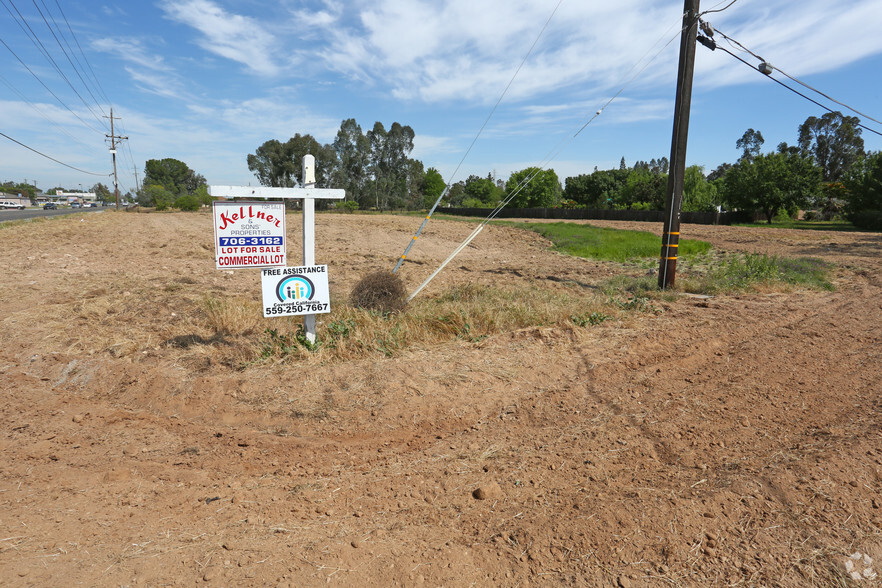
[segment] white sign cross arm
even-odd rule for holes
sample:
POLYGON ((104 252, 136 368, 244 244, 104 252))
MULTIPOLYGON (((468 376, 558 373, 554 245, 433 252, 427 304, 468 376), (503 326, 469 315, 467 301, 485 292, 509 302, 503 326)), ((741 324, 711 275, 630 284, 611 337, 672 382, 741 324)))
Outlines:
POLYGON ((209 195, 213 197, 240 198, 298 199, 344 199, 345 190, 339 189, 270 187, 264 186, 234 186, 212 185, 208 187, 209 195))

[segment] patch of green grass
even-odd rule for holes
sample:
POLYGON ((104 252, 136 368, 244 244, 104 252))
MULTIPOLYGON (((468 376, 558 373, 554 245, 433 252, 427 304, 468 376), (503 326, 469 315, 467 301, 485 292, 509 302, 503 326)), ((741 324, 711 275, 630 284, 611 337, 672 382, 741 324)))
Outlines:
POLYGON ((576 326, 581 327, 594 326, 598 325, 612 317, 601 312, 592 312, 590 313, 584 313, 576 315, 571 315, 570 319, 576 326))
POLYGON ((655 309, 647 302, 652 300, 671 301, 683 293, 710 295, 722 295, 756 291, 786 290, 791 287, 797 287, 820 290, 834 290, 829 275, 834 266, 817 258, 790 258, 757 254, 723 254, 715 253, 704 258, 696 257, 697 263, 691 265, 683 264, 679 268, 674 288, 659 290, 655 273, 639 276, 620 275, 609 279, 601 285, 602 292, 623 310, 650 311, 655 309), (627 300, 620 302, 622 294, 628 296, 627 300))
POLYGON ((0 230, 9 229, 26 224, 35 223, 42 223, 54 218, 63 218, 60 216, 55 216, 53 217, 37 217, 24 219, 8 220, 0 222, 0 230))
POLYGON ((654 310, 649 301, 650 300, 648 296, 641 296, 631 295, 627 300, 617 303, 622 309, 627 311, 650 312, 654 310))
MULTIPOLYGON (((661 249, 661 238, 649 232, 601 228, 579 223, 557 222, 559 223, 512 223, 513 226, 530 230, 538 233, 552 241, 555 250, 575 256, 626 263, 643 261, 647 258, 658 259, 661 249)), ((694 240, 681 240, 679 244, 679 256, 684 257, 706 253, 711 249, 710 243, 694 240)))
POLYGON ((830 264, 815 258, 789 258, 747 253, 749 254, 731 256, 723 263, 709 273, 711 289, 718 289, 725 292, 749 290, 759 285, 766 285, 778 283, 801 286, 818 289, 832 290, 833 286, 828 279, 828 274, 831 268, 830 264))
POLYGON ((276 329, 266 329, 264 333, 265 337, 261 343, 260 359, 265 359, 273 357, 285 357, 291 355, 296 355, 300 347, 312 351, 316 349, 316 345, 312 343, 307 339, 305 331, 301 324, 294 334, 279 333, 276 329))

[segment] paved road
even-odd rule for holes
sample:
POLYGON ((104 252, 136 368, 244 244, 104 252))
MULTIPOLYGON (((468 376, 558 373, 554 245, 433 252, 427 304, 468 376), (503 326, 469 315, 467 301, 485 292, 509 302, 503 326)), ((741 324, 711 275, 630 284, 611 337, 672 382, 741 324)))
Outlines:
POLYGON ((102 212, 115 207, 105 207, 72 209, 65 207, 54 210, 46 210, 34 208, 28 208, 24 210, 0 210, 0 222, 15 220, 20 220, 41 217, 46 217, 69 214, 102 212))

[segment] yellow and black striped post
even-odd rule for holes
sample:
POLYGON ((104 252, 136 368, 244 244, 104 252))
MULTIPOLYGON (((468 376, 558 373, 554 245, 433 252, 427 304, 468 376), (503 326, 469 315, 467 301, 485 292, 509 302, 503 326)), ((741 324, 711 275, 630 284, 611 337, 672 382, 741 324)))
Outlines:
POLYGON ((699 0, 684 0, 683 29, 681 35, 680 54, 670 162, 670 171, 667 184, 666 205, 659 270, 658 287, 664 289, 673 286, 675 281, 680 231, 680 213, 684 186, 685 162, 690 112, 693 75, 697 32, 699 21, 699 0))
POLYGON ((676 275, 676 266, 678 257, 679 237, 679 232, 671 232, 665 231, 662 236, 662 243, 660 261, 660 267, 659 288, 665 288, 674 284, 676 275), (664 281, 661 276, 665 276, 664 281))

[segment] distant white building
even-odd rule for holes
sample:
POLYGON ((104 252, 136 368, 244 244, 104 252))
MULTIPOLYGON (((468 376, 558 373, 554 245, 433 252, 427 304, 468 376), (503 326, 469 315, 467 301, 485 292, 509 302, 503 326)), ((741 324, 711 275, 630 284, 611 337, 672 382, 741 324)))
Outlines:
POLYGON ((97 197, 96 193, 70 192, 59 192, 56 193, 56 199, 60 201, 71 202, 93 202, 97 201, 97 197))
POLYGON ((12 194, 10 193, 0 193, 0 201, 4 204, 3 208, 6 208, 22 206, 26 207, 31 205, 30 198, 19 193, 12 194))

